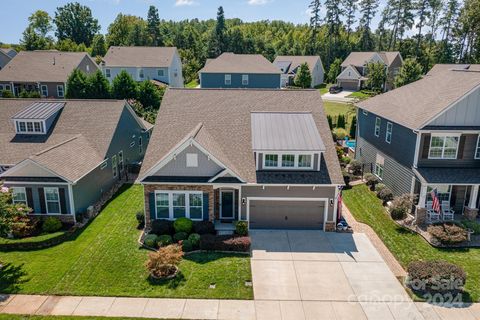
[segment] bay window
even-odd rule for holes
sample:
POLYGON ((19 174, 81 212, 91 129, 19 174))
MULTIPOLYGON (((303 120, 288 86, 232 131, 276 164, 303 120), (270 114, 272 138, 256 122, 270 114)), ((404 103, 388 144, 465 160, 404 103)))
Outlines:
POLYGON ((203 193, 200 191, 190 191, 176 190, 172 191, 155 191, 155 197, 156 219, 166 219, 173 220, 182 217, 186 217, 195 220, 202 220, 203 216, 203 193))
POLYGON ((293 153, 270 153, 264 155, 263 164, 263 169, 313 169, 313 154, 293 153))
POLYGON ((430 142, 429 152, 428 159, 456 159, 457 155, 459 140, 460 136, 432 134, 430 142))

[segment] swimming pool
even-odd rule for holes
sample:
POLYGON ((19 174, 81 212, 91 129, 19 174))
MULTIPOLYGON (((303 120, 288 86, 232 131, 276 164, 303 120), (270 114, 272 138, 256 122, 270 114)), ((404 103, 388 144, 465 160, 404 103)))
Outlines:
POLYGON ((354 140, 349 140, 345 142, 346 146, 350 148, 355 149, 356 145, 356 141, 354 140))

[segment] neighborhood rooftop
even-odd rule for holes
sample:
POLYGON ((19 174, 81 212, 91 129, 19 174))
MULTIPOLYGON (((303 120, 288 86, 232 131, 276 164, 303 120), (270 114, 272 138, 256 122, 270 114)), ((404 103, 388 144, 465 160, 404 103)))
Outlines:
POLYGON ((137 46, 133 47, 127 47, 111 46, 103 59, 105 66, 114 67, 170 67, 176 51, 176 47, 141 47, 137 46))
POLYGON ((281 74, 280 70, 262 55, 258 54, 244 54, 224 53, 215 59, 212 59, 207 62, 203 69, 198 72, 203 73, 241 73, 264 74, 281 74))
POLYGON ((47 119, 54 114, 64 107, 65 102, 55 102, 53 101, 45 102, 35 102, 29 105, 19 112, 12 117, 14 119, 28 119, 33 120, 31 119, 43 120, 47 119))
POLYGON ((351 52, 347 58, 343 62, 341 65, 342 67, 346 67, 350 65, 357 66, 362 66, 368 62, 375 54, 378 54, 383 61, 389 66, 395 59, 400 53, 396 51, 391 52, 351 52))
POLYGON ((306 63, 311 71, 315 69, 315 65, 320 58, 319 56, 277 56, 274 61, 274 64, 279 67, 287 67, 285 71, 290 72, 291 72, 300 66, 301 64, 306 63))

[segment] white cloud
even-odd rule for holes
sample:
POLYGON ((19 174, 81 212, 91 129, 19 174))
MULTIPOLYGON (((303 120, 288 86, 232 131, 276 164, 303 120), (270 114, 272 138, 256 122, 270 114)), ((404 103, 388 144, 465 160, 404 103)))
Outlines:
POLYGON ((196 2, 192 0, 176 0, 175 2, 175 6, 190 6, 196 4, 196 2))
POLYGON ((274 0, 248 0, 248 4, 251 5, 264 5, 274 0))

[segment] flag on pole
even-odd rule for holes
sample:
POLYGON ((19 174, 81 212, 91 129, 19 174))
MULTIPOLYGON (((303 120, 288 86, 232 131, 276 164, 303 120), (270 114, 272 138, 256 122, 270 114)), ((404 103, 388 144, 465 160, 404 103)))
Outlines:
POLYGON ((440 202, 438 197, 437 190, 435 187, 430 193, 432 198, 432 207, 433 211, 439 213, 440 211, 440 202))

